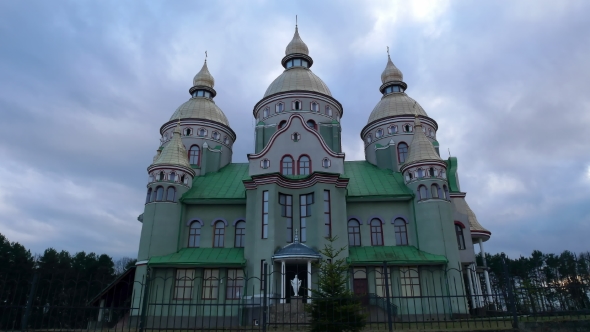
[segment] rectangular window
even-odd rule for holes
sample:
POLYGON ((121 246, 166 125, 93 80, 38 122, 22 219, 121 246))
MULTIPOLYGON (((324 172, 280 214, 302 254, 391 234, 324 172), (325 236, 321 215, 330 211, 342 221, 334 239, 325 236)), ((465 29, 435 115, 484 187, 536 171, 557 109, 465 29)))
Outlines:
POLYGON ((219 281, 219 269, 204 269, 203 285, 202 290, 202 299, 217 299, 218 295, 219 281))
POLYGON ((293 242, 293 231, 292 208, 292 195, 279 194, 279 203, 281 206, 281 216, 285 218, 286 226, 286 241, 289 243, 293 242))
POLYGON ((420 281, 418 267, 400 267, 400 271, 401 295, 403 297, 409 297, 420 296, 420 281))
POLYGON ((311 206, 314 202, 314 196, 312 192, 308 194, 300 195, 300 242, 306 242, 306 225, 311 216, 311 212, 312 208, 311 206))
POLYGON ((325 234, 325 237, 331 237, 331 216, 330 195, 330 191, 328 190, 324 190, 324 222, 325 226, 324 230, 325 234))
POLYGON ((227 269, 226 299, 240 299, 243 294, 244 279, 244 275, 243 270, 239 269, 227 269))
POLYGON ((268 238, 268 234, 269 214, 269 195, 268 191, 263 191, 263 196, 262 217, 262 237, 263 239, 268 238))
MULTIPOLYGON (((375 270, 375 275, 376 295, 385 298, 387 294, 386 291, 385 275, 382 267, 376 267, 375 270)), ((391 282, 390 271, 389 267, 387 271, 388 275, 389 296, 391 297, 393 295, 392 291, 391 282)))
POLYGON ((192 299, 194 281, 195 269, 176 269, 176 277, 174 291, 174 299, 179 300, 183 300, 192 299))

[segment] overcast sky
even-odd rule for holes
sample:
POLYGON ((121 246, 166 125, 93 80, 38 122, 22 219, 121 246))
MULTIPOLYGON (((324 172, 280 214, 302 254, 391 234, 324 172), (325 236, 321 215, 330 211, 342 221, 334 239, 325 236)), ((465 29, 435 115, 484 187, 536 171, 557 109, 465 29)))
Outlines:
POLYGON ((136 219, 143 211, 148 166, 159 145, 159 128, 188 97, 193 77, 202 66, 205 50, 218 94, 215 101, 225 113, 238 137, 234 149, 234 162, 245 162, 247 153, 253 152, 253 106, 283 69, 279 63, 293 34, 296 13, 299 18, 300 34, 314 60, 313 71, 325 82, 344 107, 343 146, 347 160, 364 159, 360 131, 380 98, 380 75, 386 64, 386 45, 409 86, 407 91, 439 125, 438 137, 442 157, 458 156, 461 187, 481 224, 494 234, 485 247, 492 253, 504 251, 510 255, 528 255, 533 249, 549 252, 590 250, 590 149, 588 135, 590 124, 590 1, 414 1, 279 1, 0 1, 0 233, 38 253, 49 247, 71 251, 93 251, 114 256, 136 256, 141 226, 136 219))

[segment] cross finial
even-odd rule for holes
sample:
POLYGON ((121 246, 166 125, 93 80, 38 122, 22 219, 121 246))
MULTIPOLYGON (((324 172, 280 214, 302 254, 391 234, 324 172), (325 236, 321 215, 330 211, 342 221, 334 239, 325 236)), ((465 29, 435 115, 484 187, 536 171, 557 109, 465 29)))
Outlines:
POLYGON ((390 56, 389 47, 390 46, 387 46, 387 50, 388 58, 390 56))
POLYGON ((448 148, 449 157, 451 157, 450 148, 448 148))
POLYGON ((298 24, 297 14, 296 17, 296 28, 298 24))
POLYGON ((207 58, 208 54, 207 56, 207 51, 205 51, 205 57, 206 55, 205 62, 207 62, 207 58))

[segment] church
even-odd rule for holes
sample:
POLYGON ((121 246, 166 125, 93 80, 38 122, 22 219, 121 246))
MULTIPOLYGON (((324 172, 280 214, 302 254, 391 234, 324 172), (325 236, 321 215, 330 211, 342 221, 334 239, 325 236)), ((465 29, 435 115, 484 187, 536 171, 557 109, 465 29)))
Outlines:
POLYGON ((379 84, 374 85, 383 95, 370 114, 360 136, 364 144, 365 160, 347 161, 341 147, 343 107, 320 77, 312 72, 314 61, 297 28, 280 63, 285 69, 269 86, 251 111, 255 121, 255 143, 246 163, 232 163, 233 147, 237 138, 226 115, 215 103, 215 98, 231 98, 216 94, 214 78, 205 63, 193 80, 189 99, 181 105, 160 128, 160 145, 149 168, 144 213, 138 217, 142 227, 135 278, 134 307, 148 306, 146 316, 174 316, 180 319, 234 316, 236 321, 244 322, 242 306, 257 306, 265 296, 270 306, 298 301, 309 302, 318 277, 316 263, 325 258, 318 252, 333 238, 335 248, 345 248, 341 254, 350 266, 349 287, 356 295, 369 297, 368 305, 388 296, 400 319, 430 315, 466 314, 485 305, 491 292, 486 267, 476 265, 476 253, 484 253, 483 242, 488 241, 492 233, 480 225, 465 199, 466 193, 460 190, 457 157, 441 158, 437 138, 438 124, 407 92, 408 87, 401 72, 388 56, 379 84), (143 285, 147 277, 151 283, 148 294, 143 285), (172 310, 175 304, 195 304, 172 310), (439 296, 457 296, 446 302, 439 296), (149 303, 169 303, 166 308, 149 303), (428 298, 429 305, 416 305, 428 298))

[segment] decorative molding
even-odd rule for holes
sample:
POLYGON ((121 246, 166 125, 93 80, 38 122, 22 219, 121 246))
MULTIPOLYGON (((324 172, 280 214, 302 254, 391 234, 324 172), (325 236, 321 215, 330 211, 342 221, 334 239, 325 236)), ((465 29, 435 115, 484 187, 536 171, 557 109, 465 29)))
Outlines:
POLYGON ((357 220, 359 223, 359 225, 363 225, 363 222, 361 218, 357 216, 350 216, 347 218, 347 222, 353 219, 357 220))
POLYGON ((225 227, 228 227, 228 223, 225 219, 221 218, 216 218, 211 222, 211 226, 214 226, 215 223, 219 221, 222 221, 224 223, 225 227))
POLYGON ((382 226, 386 224, 384 221, 385 219, 379 215, 372 215, 374 216, 370 216, 367 220, 367 222, 366 224, 370 226, 370 223, 372 219, 379 219, 381 222, 382 226))
POLYGON ((399 218, 400 219, 405 220, 403 221, 407 224, 409 224, 409 218, 405 217, 407 216, 401 215, 395 215, 391 220, 391 224, 394 224, 394 221, 399 218))
POLYGON ((339 177, 339 174, 327 174, 315 172, 308 177, 301 179, 290 179, 278 173, 273 173, 257 175, 252 176, 252 180, 243 180, 244 185, 247 190, 253 190, 262 185, 271 184, 276 184, 283 188, 294 189, 309 188, 317 183, 334 184, 338 188, 346 188, 348 184, 349 179, 339 177))
POLYGON ((194 222, 198 222, 202 225, 200 226, 204 226, 204 222, 200 219, 198 218, 194 218, 187 221, 186 226, 190 227, 190 225, 194 222))

